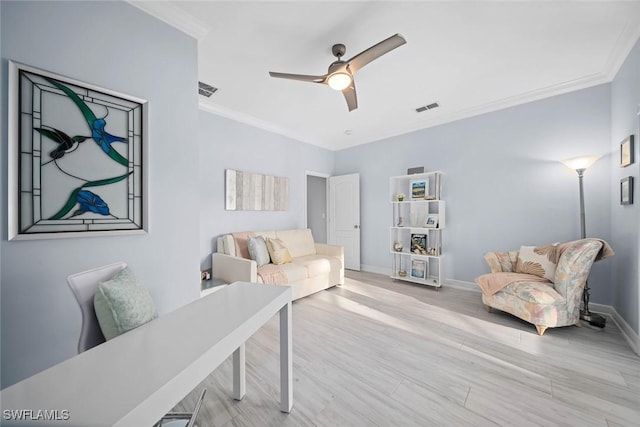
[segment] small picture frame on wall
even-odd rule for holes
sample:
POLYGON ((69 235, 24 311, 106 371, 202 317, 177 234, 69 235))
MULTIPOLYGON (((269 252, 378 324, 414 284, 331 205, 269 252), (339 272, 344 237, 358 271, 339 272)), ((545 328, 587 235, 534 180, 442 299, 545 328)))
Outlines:
POLYGON ((635 159, 634 158, 634 135, 631 135, 621 142, 620 147, 620 167, 626 167, 634 163, 635 159))
POLYGON ((634 180, 633 176, 628 176, 630 177, 623 178, 620 183, 620 205, 629 205, 633 204, 634 180))

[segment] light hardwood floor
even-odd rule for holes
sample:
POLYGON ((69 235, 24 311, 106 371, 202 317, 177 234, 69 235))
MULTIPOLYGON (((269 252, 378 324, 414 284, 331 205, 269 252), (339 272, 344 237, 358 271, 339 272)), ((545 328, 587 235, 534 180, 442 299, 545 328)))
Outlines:
POLYGON ((200 427, 223 426, 532 426, 640 426, 640 358, 630 348, 613 322, 609 321, 603 330, 572 327, 548 329, 543 337, 538 336, 534 326, 502 312, 486 313, 479 293, 445 286, 438 289, 394 281, 382 275, 348 271, 346 284, 293 302, 293 332, 294 406, 290 415, 279 412, 278 322, 276 316, 246 343, 247 393, 243 401, 233 401, 231 359, 227 360, 177 406, 177 410, 192 409, 203 385, 209 390, 197 421, 200 427))

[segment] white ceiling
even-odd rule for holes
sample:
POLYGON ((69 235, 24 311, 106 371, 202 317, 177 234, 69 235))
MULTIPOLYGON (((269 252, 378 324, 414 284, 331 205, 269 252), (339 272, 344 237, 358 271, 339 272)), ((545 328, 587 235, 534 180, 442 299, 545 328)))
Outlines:
POLYGON ((261 1, 164 1, 144 2, 132 0, 133 4, 199 39, 199 79, 220 89, 209 99, 200 96, 200 107, 205 110, 332 150, 345 148, 558 94, 611 81, 640 34, 640 1, 472 1, 395 1, 283 2, 261 1), (396 33, 402 34, 408 43, 369 64, 355 75, 359 109, 349 112, 342 94, 322 85, 269 77, 268 71, 322 75, 332 61, 331 46, 336 43, 346 44, 347 58, 396 33), (437 101, 441 107, 417 114, 414 109, 437 101))

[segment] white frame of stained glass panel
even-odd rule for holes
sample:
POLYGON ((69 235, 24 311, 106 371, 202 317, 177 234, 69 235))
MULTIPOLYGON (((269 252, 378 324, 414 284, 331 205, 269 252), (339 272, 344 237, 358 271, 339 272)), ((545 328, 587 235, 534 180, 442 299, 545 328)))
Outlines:
POLYGON ((12 61, 9 62, 8 236, 9 240, 20 240, 131 234, 143 234, 148 232, 148 101, 12 61))

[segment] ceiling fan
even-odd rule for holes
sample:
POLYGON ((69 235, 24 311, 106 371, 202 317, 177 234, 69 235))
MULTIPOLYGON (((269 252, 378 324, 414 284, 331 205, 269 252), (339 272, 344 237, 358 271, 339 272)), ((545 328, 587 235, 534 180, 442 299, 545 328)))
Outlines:
POLYGON ((339 59, 331 63, 326 74, 318 76, 273 72, 269 72, 271 77, 282 78, 309 82, 326 84, 335 90, 342 91, 347 103, 349 111, 352 111, 358 107, 354 78, 353 75, 360 69, 372 61, 400 46, 407 42, 400 34, 396 34, 365 50, 345 62, 340 58, 345 54, 346 49, 344 44, 335 44, 332 48, 332 53, 339 59))

